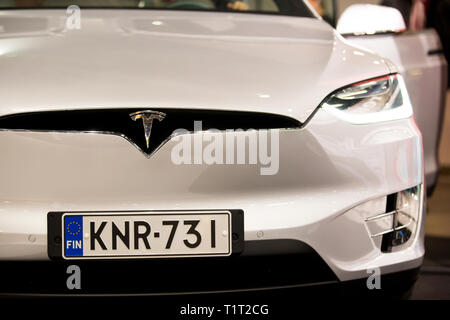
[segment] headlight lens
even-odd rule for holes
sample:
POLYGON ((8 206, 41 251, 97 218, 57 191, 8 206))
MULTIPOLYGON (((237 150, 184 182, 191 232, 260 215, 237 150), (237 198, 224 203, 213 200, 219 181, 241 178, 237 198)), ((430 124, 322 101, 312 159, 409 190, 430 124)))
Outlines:
POLYGON ((353 84, 337 91, 329 96, 322 104, 323 108, 341 118, 351 123, 362 124, 401 119, 412 117, 412 109, 408 94, 402 77, 398 74, 393 74, 353 84))

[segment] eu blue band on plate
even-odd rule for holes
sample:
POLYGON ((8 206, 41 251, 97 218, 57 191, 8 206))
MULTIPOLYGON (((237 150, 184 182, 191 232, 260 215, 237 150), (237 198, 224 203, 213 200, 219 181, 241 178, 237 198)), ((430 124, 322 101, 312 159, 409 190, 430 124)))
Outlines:
POLYGON ((78 257, 83 256, 83 221, 82 216, 64 216, 64 252, 66 257, 78 257))

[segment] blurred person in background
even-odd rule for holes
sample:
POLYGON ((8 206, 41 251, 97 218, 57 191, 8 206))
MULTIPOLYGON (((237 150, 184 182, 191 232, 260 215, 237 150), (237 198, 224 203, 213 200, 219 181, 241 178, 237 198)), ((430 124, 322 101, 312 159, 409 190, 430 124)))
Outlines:
POLYGON ((328 3, 323 3, 330 0, 309 0, 307 1, 316 12, 327 22, 331 25, 334 25, 333 17, 330 17, 327 13, 324 7, 324 5, 328 3))
POLYGON ((308 0, 309 3, 320 16, 323 16, 324 10, 323 11, 322 1, 320 0, 308 0))

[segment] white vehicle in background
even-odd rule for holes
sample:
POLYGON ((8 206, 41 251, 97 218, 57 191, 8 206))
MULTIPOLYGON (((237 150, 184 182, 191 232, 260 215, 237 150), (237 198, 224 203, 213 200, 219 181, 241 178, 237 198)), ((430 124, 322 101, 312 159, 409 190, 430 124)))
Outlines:
POLYGON ((41 1, 41 7, 24 7, 0 11, 0 294, 73 294, 66 285, 67 266, 75 265, 82 270, 83 284, 78 294, 145 294, 241 292, 288 288, 315 288, 319 285, 345 286, 355 284, 357 292, 377 294, 367 283, 369 276, 381 277, 381 293, 399 295, 411 290, 424 257, 425 196, 422 141, 402 75, 385 58, 347 42, 332 27, 314 15, 304 2, 289 0, 248 0, 248 11, 233 11, 225 2, 204 0, 174 1, 99 0, 87 2, 99 8, 82 7, 80 29, 66 29, 66 9, 73 1, 41 1), (214 150, 214 162, 203 162, 203 155, 212 156, 214 150), (188 156, 183 163, 173 155, 188 156))
POLYGON ((425 172, 427 191, 427 195, 431 195, 436 185, 439 172, 438 154, 445 104, 447 85, 447 64, 439 37, 434 28, 416 32, 406 31, 406 26, 403 17, 397 9, 389 7, 369 4, 356 4, 346 8, 338 20, 336 16, 340 2, 333 0, 323 0, 329 22, 333 24, 337 20, 337 25, 335 29, 351 43, 370 50, 386 58, 395 65, 397 69, 402 75, 406 83, 414 111, 414 116, 418 126, 422 133, 423 139, 425 172))

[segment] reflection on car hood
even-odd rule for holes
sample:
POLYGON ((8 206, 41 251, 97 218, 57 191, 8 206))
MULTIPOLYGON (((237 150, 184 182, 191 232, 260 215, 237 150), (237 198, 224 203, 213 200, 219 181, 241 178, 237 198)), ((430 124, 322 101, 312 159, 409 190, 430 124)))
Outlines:
POLYGON ((69 30, 65 28, 66 10, 16 10, 0 12, 0 115, 32 111, 65 109, 145 107, 152 108, 199 108, 256 111, 276 113, 291 116, 302 122, 331 91, 350 83, 388 73, 389 69, 381 58, 370 53, 350 46, 324 22, 317 19, 257 14, 139 10, 101 10, 87 9, 81 11, 81 29, 69 30))

